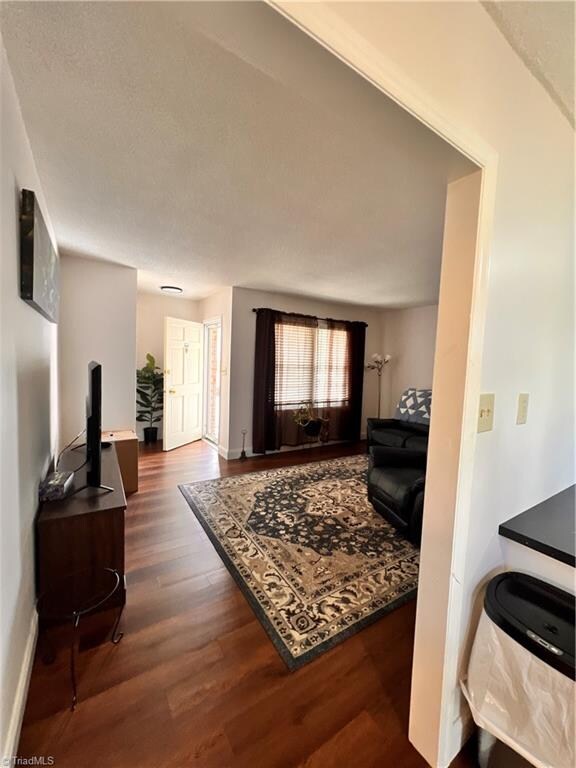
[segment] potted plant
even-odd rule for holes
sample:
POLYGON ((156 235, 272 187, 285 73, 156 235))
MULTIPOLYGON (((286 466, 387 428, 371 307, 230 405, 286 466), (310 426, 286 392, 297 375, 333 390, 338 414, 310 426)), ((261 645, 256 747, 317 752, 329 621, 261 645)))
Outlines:
POLYGON ((146 357, 147 363, 143 368, 137 370, 137 421, 147 423, 143 431, 145 444, 156 443, 158 429, 155 425, 161 420, 163 408, 163 373, 156 363, 154 356, 148 353, 146 357))
POLYGON ((309 437, 314 438, 318 438, 322 429, 323 424, 327 423, 328 419, 321 417, 314 412, 313 402, 305 402, 299 406, 294 415, 294 420, 297 425, 303 428, 304 433, 309 437))

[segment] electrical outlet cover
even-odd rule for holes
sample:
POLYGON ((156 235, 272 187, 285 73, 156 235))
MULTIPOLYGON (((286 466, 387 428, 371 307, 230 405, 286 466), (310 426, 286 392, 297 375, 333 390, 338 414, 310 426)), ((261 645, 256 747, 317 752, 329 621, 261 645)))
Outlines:
POLYGON ((494 416, 495 394, 481 394, 479 403, 478 432, 485 432, 493 430, 494 416))
POLYGON ((528 412, 529 394, 527 393, 520 393, 518 396, 517 414, 516 423, 518 425, 522 425, 527 423, 528 412))

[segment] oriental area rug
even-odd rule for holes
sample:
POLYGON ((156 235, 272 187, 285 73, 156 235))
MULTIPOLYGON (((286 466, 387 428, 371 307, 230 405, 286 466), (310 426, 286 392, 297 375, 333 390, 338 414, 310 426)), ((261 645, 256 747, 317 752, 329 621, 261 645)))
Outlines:
POLYGON ((353 456, 181 485, 181 491, 289 669, 293 671, 416 595, 418 575, 418 551, 376 512, 368 500, 366 482, 367 456, 353 456))

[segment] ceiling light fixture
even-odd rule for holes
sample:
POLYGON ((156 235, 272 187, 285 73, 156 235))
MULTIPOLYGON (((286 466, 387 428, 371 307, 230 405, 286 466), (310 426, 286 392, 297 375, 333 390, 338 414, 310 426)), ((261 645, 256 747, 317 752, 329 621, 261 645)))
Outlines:
POLYGON ((179 287, 175 286, 167 285, 162 285, 161 287, 160 285, 160 290, 167 293, 179 294, 183 292, 183 289, 179 287))

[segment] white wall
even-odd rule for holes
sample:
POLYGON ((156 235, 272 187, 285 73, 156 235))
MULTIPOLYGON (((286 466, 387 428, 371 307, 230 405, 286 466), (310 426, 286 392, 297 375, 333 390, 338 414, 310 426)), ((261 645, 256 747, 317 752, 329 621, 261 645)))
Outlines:
POLYGON ((431 388, 433 371, 438 305, 413 308, 389 310, 382 311, 382 354, 391 354, 392 360, 385 366, 382 378, 382 415, 393 417, 397 403, 403 391, 409 387, 424 388, 431 388))
POLYGON ((479 3, 385 3, 280 3, 287 13, 337 53, 415 108, 426 112, 426 119, 440 129, 455 130, 472 147, 491 148, 499 157, 489 255, 490 262, 481 382, 484 391, 496 393, 494 431, 477 436, 471 508, 467 516, 468 553, 455 566, 450 588, 449 612, 444 647, 415 655, 415 671, 427 664, 446 670, 442 681, 413 704, 413 713, 423 724, 432 710, 443 704, 440 735, 432 725, 419 735, 416 745, 432 765, 447 765, 458 747, 460 724, 458 716, 457 665, 451 665, 473 628, 472 607, 477 589, 493 570, 503 566, 503 547, 497 531, 499 523, 574 483, 574 402, 566 396, 559 407, 557 392, 572 393, 574 380, 573 279, 573 131, 540 84, 528 72, 479 3), (520 427, 514 423, 517 393, 530 392, 529 423, 520 427))
POLYGON ((35 608, 34 559, 34 517, 37 510, 38 485, 55 453, 57 440, 57 328, 19 298, 19 191, 24 187, 34 190, 39 200, 46 223, 50 227, 49 213, 40 184, 3 47, 0 64, 1 78, 1 180, 0 236, 1 249, 0 294, 0 345, 1 365, 0 388, 0 716, 0 757, 15 754, 26 692, 28 667, 34 648, 35 608))
POLYGON ((93 360, 102 364, 102 426, 106 429, 135 429, 136 327, 137 273, 134 269, 99 260, 63 255, 61 259, 61 310, 59 326, 59 355, 61 422, 61 443, 65 444, 85 426, 85 402, 88 389, 88 363, 93 360))
MULTIPOLYGON (((366 359, 374 352, 381 352, 380 312, 363 307, 327 302, 310 298, 286 295, 235 287, 233 291, 232 314, 232 347, 230 371, 231 382, 230 405, 230 427, 229 458, 238 457, 241 447, 241 429, 247 429, 246 442, 247 452, 252 448, 252 420, 256 316, 252 311, 252 307, 268 307, 288 312, 294 312, 338 319, 363 321, 369 324, 366 330, 366 359)), ((365 431, 366 418, 377 414, 377 375, 373 372, 365 371, 362 417, 363 435, 365 431)))
POLYGON ((197 322, 201 321, 200 302, 177 297, 143 292, 139 292, 137 296, 136 343, 136 358, 137 366, 141 367, 146 364, 146 354, 151 353, 156 359, 157 365, 163 366, 164 340, 163 335, 164 317, 170 317, 197 322))
MULTIPOLYGON (((146 363, 146 353, 154 355, 158 367, 163 368, 164 342, 164 317, 170 317, 197 322, 202 321, 199 302, 183 298, 161 294, 156 294, 148 292, 138 292, 137 299, 136 338, 136 364, 138 368, 143 367, 146 363)), ((143 440, 143 430, 146 424, 141 422, 136 422, 136 429, 139 439, 143 440)), ((156 424, 160 437, 162 434, 162 420, 156 424)))
POLYGON ((220 395, 220 431, 218 445, 219 454, 228 458, 230 434, 230 393, 231 389, 230 370, 232 327, 232 287, 226 287, 221 290, 199 302, 199 320, 204 321, 221 318, 221 372, 220 395))

